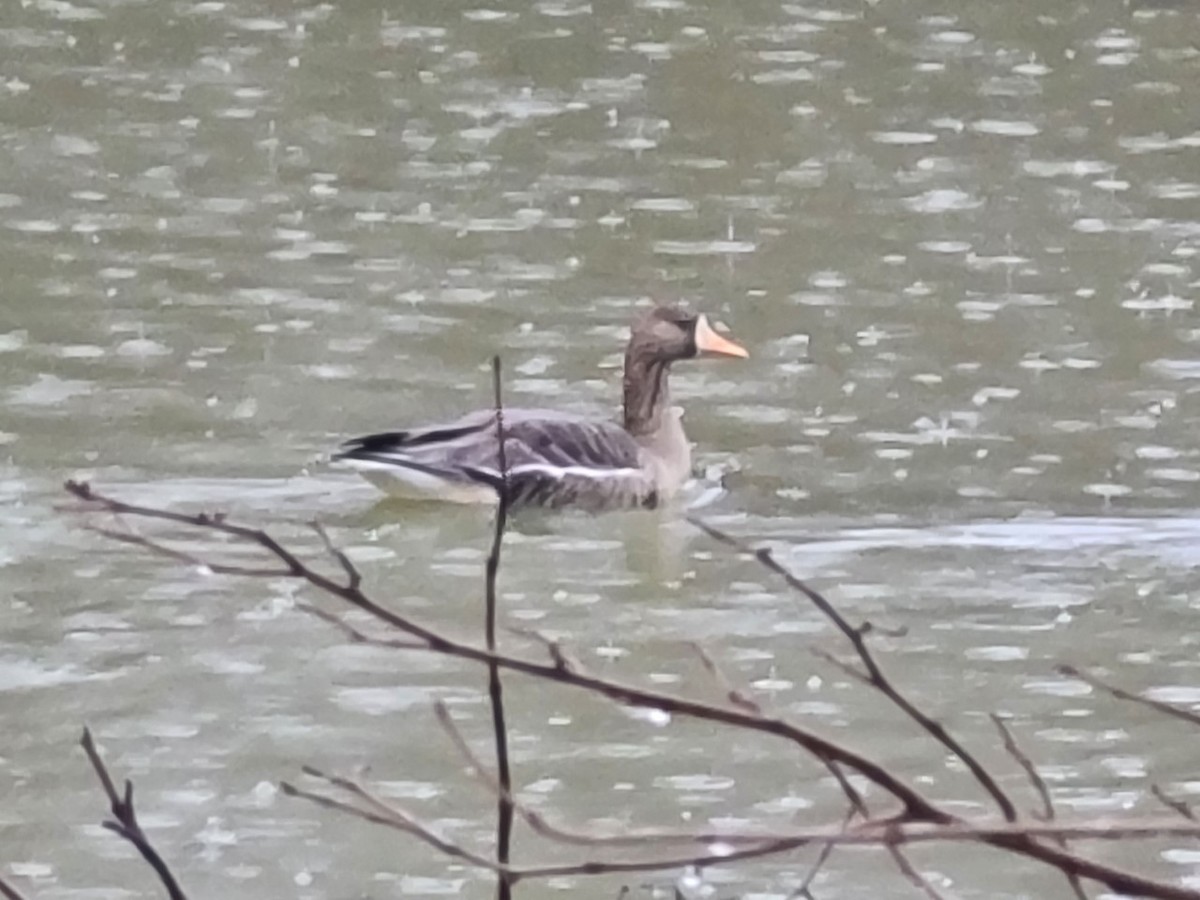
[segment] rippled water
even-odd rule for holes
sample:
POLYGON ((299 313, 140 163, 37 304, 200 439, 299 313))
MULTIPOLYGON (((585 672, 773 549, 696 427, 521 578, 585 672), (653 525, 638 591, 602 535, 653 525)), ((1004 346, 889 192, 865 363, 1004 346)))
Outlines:
MULTIPOLYGON (((433 724, 430 701, 444 698, 485 750, 488 724, 480 674, 443 660, 346 645, 329 627, 294 610, 310 593, 285 582, 220 579, 100 541, 54 509, 64 477, 86 477, 126 498, 232 511, 319 552, 302 522, 319 517, 361 564, 377 596, 460 636, 478 634, 488 522, 480 511, 378 508, 373 490, 321 460, 339 437, 487 404, 489 355, 503 354, 508 402, 560 405, 605 415, 616 403, 627 320, 651 298, 687 300, 721 320, 753 351, 748 362, 681 365, 673 384, 697 447, 696 511, 744 538, 765 541, 852 617, 907 631, 877 642, 889 671, 1035 806, 985 714, 1005 712, 1065 813, 1155 812, 1150 783, 1195 796, 1194 733, 1053 674, 1060 661, 1098 668, 1128 688, 1196 708, 1196 431, 1200 61, 1193 14, 1184 4, 1070 2, 1017 14, 1004 4, 696 3, 327 4, 30 2, 0 10, 0 139, 8 164, 0 192, 1 562, 8 601, 0 618, 0 867, 39 899, 150 889, 149 875, 99 823, 104 805, 74 741, 90 721, 116 770, 137 778, 144 821, 195 896, 488 896, 489 880, 396 836, 277 795, 274 784, 306 762, 346 772, 365 766, 381 789, 462 840, 486 848, 492 812, 433 724)), ((699 641, 762 700, 877 756, 962 812, 983 812, 983 797, 911 728, 809 649, 836 649, 829 626, 753 562, 733 556, 670 515, 519 521, 505 550, 504 623, 561 636, 598 672, 717 697, 686 641, 699 641)), ((829 821, 838 814, 837 789, 785 745, 610 709, 559 689, 510 683, 516 778, 527 801, 567 822, 829 821)), ((913 860, 957 897, 1065 896, 1062 881, 992 855, 924 847, 913 860)), ((714 868, 687 895, 785 897, 807 873, 811 853, 775 862, 714 868)), ((839 898, 907 889, 881 854, 837 853, 813 889, 839 898)), ((1170 842, 1103 853, 1173 878, 1200 878, 1194 853, 1170 842)), ((572 856, 522 835, 515 851, 522 862, 572 856)), ((671 886, 676 874, 583 886, 613 897, 621 884, 671 886)), ((570 879, 521 889, 526 897, 580 888, 570 879)))

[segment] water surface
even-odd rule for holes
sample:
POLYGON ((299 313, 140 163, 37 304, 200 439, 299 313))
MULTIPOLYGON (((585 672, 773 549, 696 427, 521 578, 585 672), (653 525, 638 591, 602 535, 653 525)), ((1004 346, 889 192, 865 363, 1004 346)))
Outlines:
MULTIPOLYGON (((136 778, 144 821, 195 897, 489 896, 490 881, 401 837, 280 796, 273 785, 305 763, 369 775, 385 792, 471 846, 488 847, 491 806, 432 724, 431 701, 442 698, 485 752, 488 720, 480 673, 446 660, 354 646, 294 606, 315 596, 287 581, 221 579, 97 539, 55 509, 64 477, 85 477, 125 498, 229 513, 276 529, 305 553, 321 551, 304 521, 323 520, 381 599, 461 637, 478 635, 488 516, 473 510, 379 509, 372 489, 322 461, 340 437, 458 413, 488 402, 490 354, 504 357, 507 401, 612 413, 627 321, 653 299, 683 299, 727 325, 753 352, 748 362, 681 365, 673 383, 696 448, 698 513, 747 540, 765 541, 852 618, 906 631, 876 644, 889 673, 999 772, 1024 809, 1037 805, 986 716, 1002 711, 1049 782, 1062 814, 1157 813, 1151 783, 1194 797, 1194 734, 1053 674, 1059 662, 1094 667, 1129 688, 1196 708, 1196 342, 1199 63, 1193 12, 1173 4, 1069 2, 1032 13, 992 4, 717 3, 285 4, 32 2, 0 11, 0 139, 8 163, 0 194, 0 347, 3 609, 0 619, 0 864, 35 898, 150 890, 149 874, 99 823, 104 804, 74 742, 89 721, 116 771, 136 778)), ((810 649, 839 650, 829 625, 774 578, 668 515, 519 522, 504 551, 503 624, 559 636, 599 673, 717 698, 686 641, 698 641, 760 700, 879 758, 964 814, 986 812, 985 798, 915 730, 810 649)), ((621 711, 554 687, 510 683, 516 782, 527 801, 567 822, 836 821, 842 803, 821 769, 781 743, 621 711)), ((1004 898, 1066 892, 1060 879, 991 854, 922 847, 914 863, 954 896, 1004 898)), ((710 870, 691 895, 785 897, 807 873, 812 854, 710 870)), ((845 851, 813 886, 825 898, 907 890, 882 854, 845 851)), ((1168 878, 1200 878, 1194 855, 1173 842, 1097 851, 1168 878)), ((528 885, 521 896, 671 886, 679 872, 651 878, 528 885)), ((571 852, 519 836, 519 861, 567 859, 571 852)))

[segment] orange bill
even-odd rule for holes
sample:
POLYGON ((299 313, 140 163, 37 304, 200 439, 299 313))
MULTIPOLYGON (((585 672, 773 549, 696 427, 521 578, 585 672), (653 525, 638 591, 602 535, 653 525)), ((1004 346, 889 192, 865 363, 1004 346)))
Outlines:
POLYGON ((750 355, 745 348, 717 333, 710 325, 705 315, 701 314, 697 320, 695 328, 695 342, 698 352, 733 357, 746 358, 750 355))

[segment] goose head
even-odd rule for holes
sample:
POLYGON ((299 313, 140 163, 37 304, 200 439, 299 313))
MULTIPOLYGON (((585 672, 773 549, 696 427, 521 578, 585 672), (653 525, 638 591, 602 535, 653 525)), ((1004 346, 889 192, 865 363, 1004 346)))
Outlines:
POLYGON ((704 314, 699 314, 674 306, 657 306, 639 319, 632 328, 627 357, 631 360, 668 365, 673 362, 705 355, 744 358, 749 356, 747 349, 715 332, 704 314))

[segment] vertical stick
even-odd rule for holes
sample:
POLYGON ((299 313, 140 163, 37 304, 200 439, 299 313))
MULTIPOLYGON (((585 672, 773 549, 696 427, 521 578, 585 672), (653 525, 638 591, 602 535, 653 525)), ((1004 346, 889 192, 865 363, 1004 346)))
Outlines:
MULTIPOLYGON (((509 500, 508 470, 505 449, 505 438, 501 384, 501 361, 498 355, 493 357, 492 366, 498 466, 501 480, 492 544, 486 563, 486 642, 488 650, 494 654, 496 650, 496 622, 497 606, 496 585, 503 537, 506 526, 509 500)), ((500 789, 498 793, 496 856, 497 862, 504 867, 509 863, 512 825, 514 813, 512 799, 506 723, 499 667, 493 660, 488 667, 489 687, 497 762, 497 778, 500 789)), ((508 877, 500 874, 497 886, 497 900, 511 900, 511 883, 508 877)))

